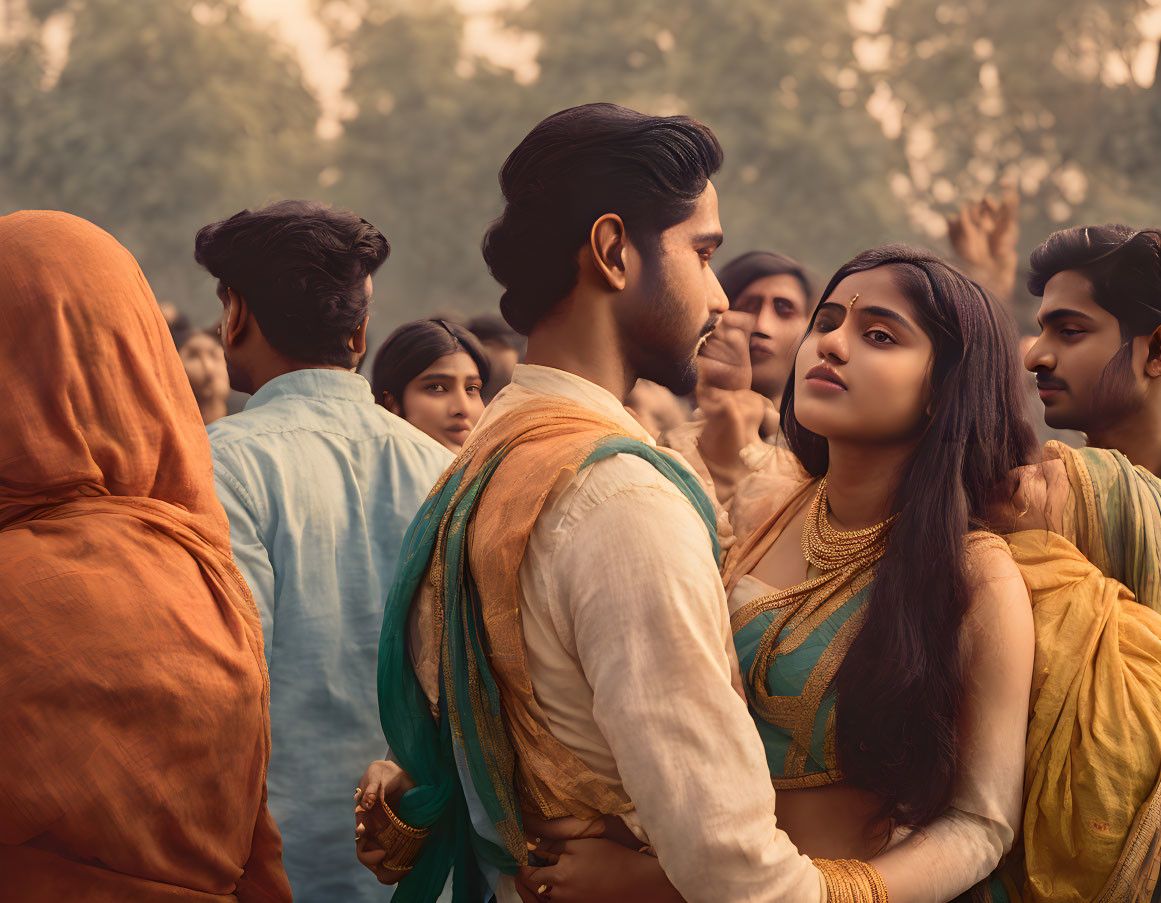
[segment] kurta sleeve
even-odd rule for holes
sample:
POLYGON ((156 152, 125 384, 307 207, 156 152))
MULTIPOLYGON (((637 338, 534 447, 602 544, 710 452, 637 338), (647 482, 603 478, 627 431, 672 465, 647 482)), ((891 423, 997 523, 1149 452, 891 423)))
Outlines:
POLYGON ((224 459, 214 454, 214 479, 216 493, 226 513, 229 524, 230 543, 234 561, 252 594, 260 615, 267 663, 271 663, 275 614, 275 574, 267 547, 261 537, 256 507, 250 495, 232 472, 224 459))
POLYGON ((618 491, 603 499, 574 524, 556 554, 552 572, 563 610, 568 613, 575 652, 592 688, 594 718, 610 746, 625 789, 669 879, 690 903, 717 901, 825 901, 825 891, 820 874, 775 824, 774 797, 763 750, 745 704, 733 687, 728 613, 706 528, 687 501, 674 490, 638 486, 618 491))

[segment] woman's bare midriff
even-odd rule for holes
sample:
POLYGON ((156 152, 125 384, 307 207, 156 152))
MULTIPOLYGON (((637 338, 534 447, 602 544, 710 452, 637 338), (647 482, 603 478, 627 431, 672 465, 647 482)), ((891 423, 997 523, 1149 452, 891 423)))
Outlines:
POLYGON ((812 858, 850 858, 866 860, 883 851, 888 839, 886 822, 875 817, 882 801, 876 794, 843 783, 814 788, 776 791, 776 815, 779 828, 785 831, 800 851, 812 858))

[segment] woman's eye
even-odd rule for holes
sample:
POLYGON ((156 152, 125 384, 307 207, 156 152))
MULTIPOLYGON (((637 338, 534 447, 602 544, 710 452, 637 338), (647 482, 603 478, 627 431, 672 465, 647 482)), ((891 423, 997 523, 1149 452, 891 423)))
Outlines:
POLYGON ((823 319, 818 319, 814 325, 813 330, 822 333, 826 333, 832 331, 835 327, 829 320, 823 319))
POLYGON ((1059 329, 1059 333, 1062 337, 1069 338, 1074 338, 1084 334, 1084 330, 1067 327, 1059 329))
POLYGON ((427 387, 427 391, 435 393, 439 393, 445 391, 445 386, 438 384, 432 384, 427 387))
POLYGON ((466 392, 474 394, 479 394, 482 390, 482 386, 475 385, 471 385, 466 388, 466 392))
POLYGON ((890 334, 883 330, 874 329, 865 334, 874 344, 894 344, 895 340, 890 334))

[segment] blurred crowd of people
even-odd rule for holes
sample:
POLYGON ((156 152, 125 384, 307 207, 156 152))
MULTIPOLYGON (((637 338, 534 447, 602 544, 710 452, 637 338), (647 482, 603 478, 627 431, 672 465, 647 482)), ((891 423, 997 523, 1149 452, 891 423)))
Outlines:
POLYGON ((186 900, 371 901, 396 890, 399 901, 763 900, 1150 899, 1161 860, 1161 567, 1161 232, 1118 225, 1075 226, 1045 237, 1027 261, 1027 292, 1039 301, 1037 334, 1016 335, 1018 191, 966 204, 947 224, 958 266, 924 250, 896 244, 860 254, 824 282, 778 249, 753 250, 716 265, 722 234, 712 180, 723 151, 704 124, 593 103, 550 116, 527 136, 500 171, 506 209, 484 237, 484 259, 505 290, 500 315, 438 315, 400 324, 376 350, 366 342, 376 274, 391 255, 387 237, 355 212, 297 199, 236 213, 190 236, 195 260, 214 277, 222 316, 204 329, 153 295, 129 253, 98 227, 65 213, 21 212, 0 218, 0 331, 10 395, 0 448, 0 674, 11 695, 0 717, 0 888, 5 899, 186 900))

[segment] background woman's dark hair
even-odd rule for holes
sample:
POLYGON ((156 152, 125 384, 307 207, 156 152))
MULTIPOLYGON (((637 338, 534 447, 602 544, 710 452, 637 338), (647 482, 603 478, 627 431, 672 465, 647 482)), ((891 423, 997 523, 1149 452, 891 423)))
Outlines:
POLYGON ((563 110, 540 122, 508 157, 498 176, 506 204, 503 215, 490 226, 483 239, 482 252, 492 274, 506 289, 501 300, 502 315, 515 330, 524 335, 574 287, 578 275, 577 252, 588 239, 593 224, 602 214, 619 214, 635 244, 647 251, 654 245, 650 239, 690 216, 709 179, 722 163, 722 148, 709 128, 688 116, 654 117, 608 103, 594 103, 563 110))
POLYGON ((195 236, 195 260, 219 280, 219 293, 230 287, 244 298, 270 345, 287 356, 304 362, 349 367, 355 363, 347 341, 366 315, 370 300, 365 290, 365 277, 374 274, 390 254, 389 243, 379 230, 350 211, 304 200, 285 200, 255 211, 245 210, 223 221, 204 226, 195 236))
POLYGON ((476 363, 482 383, 486 383, 490 375, 489 359, 479 341, 463 326, 437 318, 431 318, 406 323, 394 330, 377 351, 372 366, 370 382, 376 401, 385 407, 383 393, 387 391, 402 410, 404 388, 409 383, 441 357, 463 351, 476 363))
POLYGON ((1156 230, 1134 230, 1122 224, 1107 224, 1102 226, 1075 227, 1055 232, 1031 253, 1028 289, 1033 296, 1042 297, 1047 282, 1060 271, 1077 270, 1091 282, 1094 302, 1119 319, 1123 340, 1152 333, 1161 323, 1161 234, 1156 230))
MULTIPOLYGON (((849 274, 889 266, 934 346, 930 381, 932 414, 893 499, 892 508, 898 515, 877 568, 865 623, 836 675, 839 763, 847 779, 884 797, 884 814, 902 824, 923 825, 943 811, 950 801, 957 764, 956 725, 961 703, 960 630, 969 602, 965 578, 964 534, 983 523, 988 504, 1006 484, 1011 470, 1029 462, 1035 447, 1035 436, 1026 416, 1018 371, 1014 327, 1006 311, 978 285, 934 255, 902 244, 863 252, 836 272, 822 294, 823 302, 849 274)), ((790 446, 811 475, 823 475, 828 467, 828 441, 804 428, 794 417, 794 383, 791 379, 782 398, 782 425, 790 446)))
POLYGON ((759 279, 776 275, 788 275, 794 277, 799 283, 808 302, 814 297, 814 288, 804 265, 795 259, 781 253, 762 251, 751 251, 730 260, 717 273, 718 280, 731 306, 748 286, 759 279))

